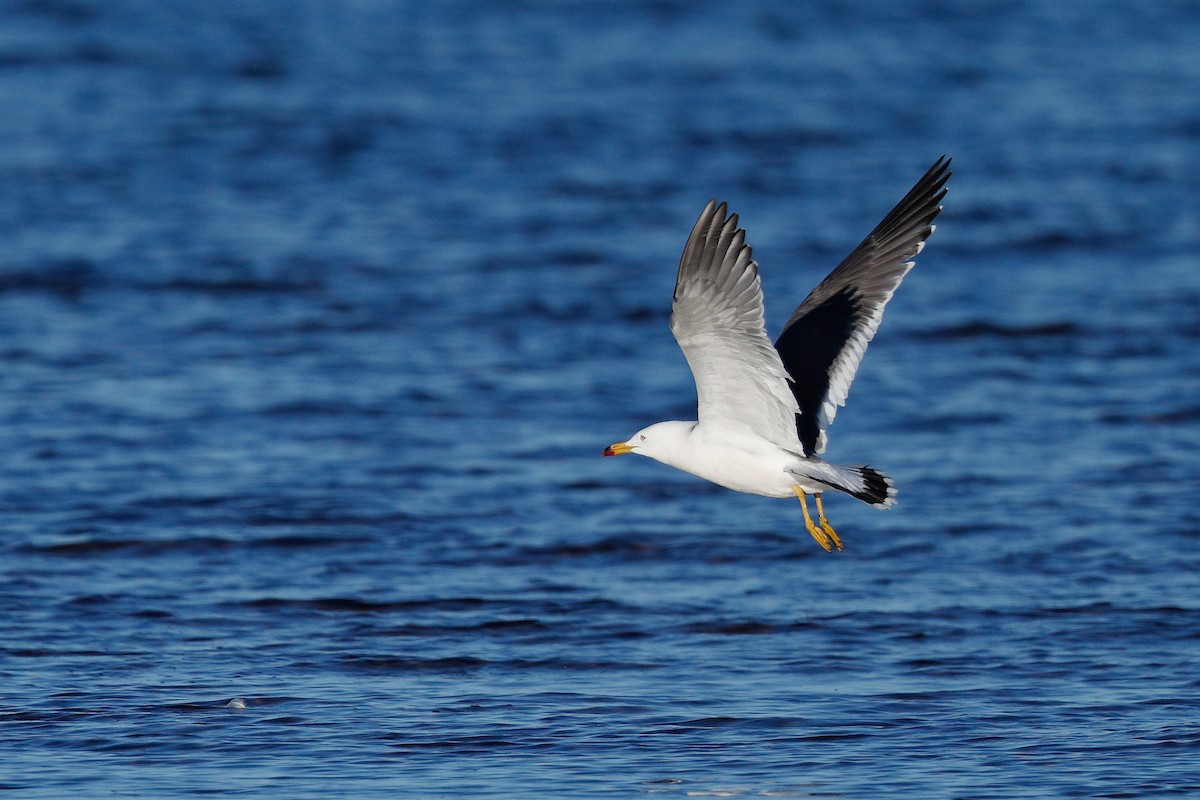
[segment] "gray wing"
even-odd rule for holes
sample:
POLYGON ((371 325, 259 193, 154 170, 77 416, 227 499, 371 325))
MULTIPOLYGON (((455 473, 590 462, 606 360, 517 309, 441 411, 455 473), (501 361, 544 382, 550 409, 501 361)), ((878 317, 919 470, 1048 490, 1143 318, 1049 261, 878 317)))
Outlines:
POLYGON ((761 288, 758 272, 736 214, 726 217, 726 204, 710 200, 688 238, 679 264, 670 327, 690 366, 697 388, 699 422, 710 430, 754 434, 787 449, 797 450, 795 419, 798 409, 783 363, 765 331, 761 288))
POLYGON ((825 451, 827 426, 834 420, 838 408, 844 405, 858 366, 879 325, 885 307, 935 228, 932 223, 941 209, 940 202, 946 193, 945 184, 951 175, 949 158, 942 156, 866 238, 795 310, 774 346, 792 380, 791 387, 799 409, 794 422, 801 445, 808 456, 825 451))

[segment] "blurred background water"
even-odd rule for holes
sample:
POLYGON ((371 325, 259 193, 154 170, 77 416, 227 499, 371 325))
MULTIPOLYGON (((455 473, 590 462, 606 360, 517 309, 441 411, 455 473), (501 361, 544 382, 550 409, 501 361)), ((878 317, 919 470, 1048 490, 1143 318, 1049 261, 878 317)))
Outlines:
POLYGON ((8 797, 515 797, 766 796, 895 798, 1200 797, 1200 509, 1200 58, 1197 2, 618 2, 14 0, 0 6, 0 787, 8 797), (805 534, 797 504, 733 494, 643 459, 600 460, 599 449, 654 420, 694 416, 693 383, 666 325, 675 265, 687 231, 711 195, 740 211, 763 271, 771 332, 942 152, 956 167, 937 234, 893 302, 829 440, 832 460, 878 464, 898 480, 901 505, 883 514, 842 497, 827 504, 847 551, 828 557, 805 534))

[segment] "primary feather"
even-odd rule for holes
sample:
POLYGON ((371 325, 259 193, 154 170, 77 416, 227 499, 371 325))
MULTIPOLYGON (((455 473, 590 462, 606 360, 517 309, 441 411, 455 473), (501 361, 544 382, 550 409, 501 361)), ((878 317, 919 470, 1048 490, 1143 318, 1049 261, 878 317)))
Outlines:
POLYGON ((789 318, 775 346, 792 381, 791 389, 799 406, 794 425, 806 456, 823 453, 827 444, 826 430, 845 401, 859 365, 880 323, 887 302, 915 263, 912 259, 922 251, 924 243, 934 229, 933 221, 941 210, 940 202, 946 194, 945 184, 950 176, 950 159, 940 158, 873 231, 810 293, 789 318))

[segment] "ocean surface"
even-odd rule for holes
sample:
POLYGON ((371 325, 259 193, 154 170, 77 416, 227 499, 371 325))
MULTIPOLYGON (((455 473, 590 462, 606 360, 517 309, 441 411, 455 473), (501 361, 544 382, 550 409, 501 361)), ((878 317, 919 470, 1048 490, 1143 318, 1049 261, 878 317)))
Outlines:
POLYGON ((1200 798, 1200 6, 1195 2, 673 2, 14 0, 0 4, 0 793, 15 798, 1021 798, 1200 798), (835 495, 825 506, 847 549, 828 556, 806 534, 797 503, 734 494, 642 458, 601 459, 602 448, 659 419, 694 418, 694 385, 666 324, 676 265, 686 234, 710 196, 739 211, 763 273, 769 331, 775 334, 794 307, 944 152, 956 169, 936 233, 892 303, 830 437, 828 458, 884 468, 900 486, 900 505, 886 513, 835 495))

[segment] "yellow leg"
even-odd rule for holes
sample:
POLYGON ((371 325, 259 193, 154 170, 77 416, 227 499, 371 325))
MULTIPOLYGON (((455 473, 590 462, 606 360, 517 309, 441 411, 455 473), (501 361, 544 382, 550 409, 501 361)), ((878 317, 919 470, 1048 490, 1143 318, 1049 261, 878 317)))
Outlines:
POLYGON ((825 534, 831 539, 839 552, 844 548, 838 535, 830 525, 823 510, 822 497, 822 493, 814 493, 818 515, 818 519, 820 526, 825 534))
POLYGON ((826 552, 832 552, 830 540, 823 528, 814 523, 808 511, 805 492, 798 486, 794 486, 793 489, 800 502, 807 530, 810 534, 826 552))

